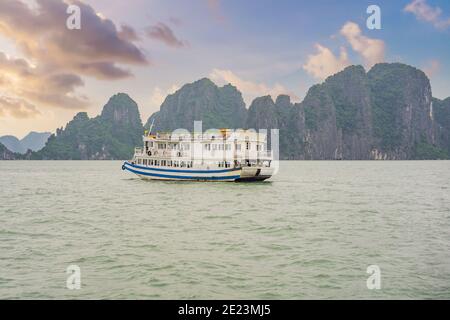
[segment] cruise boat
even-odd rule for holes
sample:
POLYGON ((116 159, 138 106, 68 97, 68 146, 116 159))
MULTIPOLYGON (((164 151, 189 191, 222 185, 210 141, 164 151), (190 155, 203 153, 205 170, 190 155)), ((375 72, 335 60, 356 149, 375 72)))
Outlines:
POLYGON ((241 130, 222 129, 218 130, 210 130, 204 133, 192 134, 186 131, 167 133, 145 134, 143 138, 144 146, 135 148, 135 152, 132 159, 123 163, 122 169, 135 174, 144 179, 202 181, 262 181, 271 177, 275 171, 272 152, 267 149, 267 134, 257 132, 253 130, 241 130))

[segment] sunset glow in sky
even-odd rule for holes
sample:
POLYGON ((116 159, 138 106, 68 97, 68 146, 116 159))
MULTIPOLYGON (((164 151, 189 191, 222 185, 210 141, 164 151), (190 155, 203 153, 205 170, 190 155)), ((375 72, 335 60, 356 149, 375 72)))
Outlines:
POLYGON ((354 0, 283 1, 267 0, 127 0, 0 0, 0 135, 12 134, 21 138, 30 131, 52 131, 63 126, 79 111, 87 111, 90 116, 96 116, 110 97, 117 92, 126 92, 138 103, 143 121, 159 108, 166 95, 172 93, 186 83, 208 77, 220 86, 230 82, 242 92, 248 106, 256 96, 289 94, 294 101, 301 101, 310 86, 352 64, 362 64, 367 70, 377 62, 403 62, 424 70, 431 80, 434 97, 443 98, 450 96, 450 0, 382 0, 376 1, 354 0), (67 6, 70 2, 81 7, 81 30, 70 30, 66 28, 67 6), (369 30, 366 26, 367 6, 377 4, 381 9, 381 30, 369 30))

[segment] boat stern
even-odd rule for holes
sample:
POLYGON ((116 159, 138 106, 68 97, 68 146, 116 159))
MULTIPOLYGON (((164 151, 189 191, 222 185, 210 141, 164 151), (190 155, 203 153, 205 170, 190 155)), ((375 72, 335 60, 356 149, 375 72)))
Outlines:
POLYGON ((273 174, 274 172, 274 168, 270 167, 264 167, 257 166, 253 167, 242 167, 240 178, 236 179, 237 182, 246 182, 259 181, 263 181, 270 178, 273 174))

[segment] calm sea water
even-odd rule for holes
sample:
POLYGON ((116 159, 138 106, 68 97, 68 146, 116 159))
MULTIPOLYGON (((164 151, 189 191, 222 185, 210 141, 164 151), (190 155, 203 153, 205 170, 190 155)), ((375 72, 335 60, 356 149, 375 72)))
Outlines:
POLYGON ((450 162, 318 162, 297 161, 281 163, 281 171, 271 181, 253 184, 143 181, 121 170, 121 162, 108 161, 10 162, 1 161, 0 169, 0 298, 23 299, 72 298, 176 299, 227 298, 246 299, 367 298, 371 299, 450 298, 450 162), (81 290, 66 289, 66 268, 73 263, 81 267, 81 290), (366 285, 368 265, 378 265, 381 271, 381 290, 369 290, 366 285))

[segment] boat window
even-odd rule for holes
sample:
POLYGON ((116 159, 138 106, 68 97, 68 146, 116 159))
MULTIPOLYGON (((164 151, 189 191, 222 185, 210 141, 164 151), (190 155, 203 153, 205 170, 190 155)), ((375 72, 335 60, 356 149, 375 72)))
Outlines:
POLYGON ((246 142, 246 150, 250 150, 250 143, 248 142, 246 142))
POLYGON ((237 144, 236 146, 236 150, 240 151, 241 149, 241 144, 237 144))
POLYGON ((147 159, 142 160, 144 161, 144 165, 147 166, 147 159))
POLYGON ((185 162, 183 161, 181 161, 181 165, 179 166, 184 167, 185 167, 185 162))
POLYGON ((225 147, 226 150, 231 150, 231 144, 226 144, 225 147))

